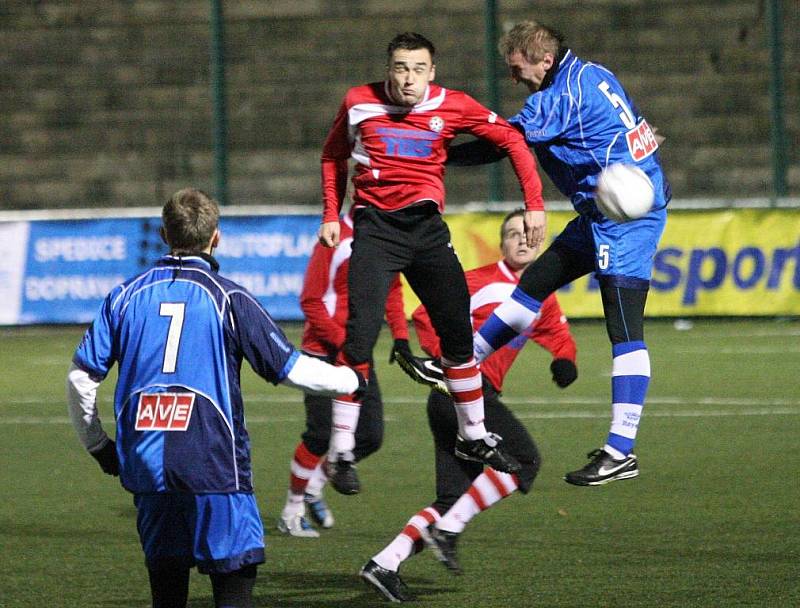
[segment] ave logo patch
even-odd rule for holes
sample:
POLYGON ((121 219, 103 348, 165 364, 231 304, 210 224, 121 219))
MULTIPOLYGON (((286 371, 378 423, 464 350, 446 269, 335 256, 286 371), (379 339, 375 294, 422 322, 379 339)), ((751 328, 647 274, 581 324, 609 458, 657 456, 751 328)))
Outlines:
POLYGON ((135 427, 136 431, 187 431, 192 414, 195 398, 195 393, 142 393, 140 396, 135 427))
POLYGON ((653 153, 658 147, 655 135, 646 120, 642 120, 637 126, 626 133, 627 142, 630 154, 633 160, 638 162, 653 153))

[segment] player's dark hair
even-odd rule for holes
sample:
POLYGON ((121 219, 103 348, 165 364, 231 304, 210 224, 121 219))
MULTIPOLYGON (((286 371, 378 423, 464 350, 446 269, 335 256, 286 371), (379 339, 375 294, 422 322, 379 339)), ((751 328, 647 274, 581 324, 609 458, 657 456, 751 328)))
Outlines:
POLYGON ((387 49, 387 58, 390 59, 394 51, 399 49, 406 50, 410 50, 427 49, 431 56, 432 61, 435 54, 435 48, 432 42, 422 35, 415 32, 405 32, 397 35, 389 42, 387 49))
POLYGON ((505 237, 505 233, 506 225, 508 221, 515 217, 524 217, 525 212, 525 208, 517 208, 510 212, 506 215, 501 223, 500 228, 500 238, 501 244, 505 237))
POLYGON ((219 224, 219 208, 215 200, 204 191, 192 188, 186 188, 175 192, 165 204, 162 211, 162 223, 165 239, 173 253, 188 253, 201 251, 208 246, 219 224))

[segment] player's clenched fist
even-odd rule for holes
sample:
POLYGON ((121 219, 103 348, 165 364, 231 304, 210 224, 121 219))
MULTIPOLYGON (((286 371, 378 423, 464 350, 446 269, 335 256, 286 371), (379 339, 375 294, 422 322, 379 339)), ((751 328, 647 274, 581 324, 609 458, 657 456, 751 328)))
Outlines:
POLYGON ((340 225, 338 221, 326 222, 322 223, 318 233, 318 237, 321 244, 327 247, 335 247, 339 245, 340 237, 340 225))

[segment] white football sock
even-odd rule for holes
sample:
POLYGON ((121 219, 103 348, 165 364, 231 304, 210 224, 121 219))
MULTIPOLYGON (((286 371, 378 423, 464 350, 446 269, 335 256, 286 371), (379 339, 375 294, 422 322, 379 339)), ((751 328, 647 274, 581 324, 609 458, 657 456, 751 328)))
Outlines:
POLYGON ((325 460, 323 457, 312 472, 306 487, 305 493, 315 496, 320 496, 324 487, 328 480, 327 476, 324 471, 323 464, 325 460))
POLYGON ((355 446, 355 441, 354 434, 358 423, 360 412, 360 405, 354 402, 335 399, 332 402, 332 430, 330 443, 329 460, 334 461, 336 458, 336 454, 343 452, 352 452, 355 446))
POLYGON ((303 515, 305 512, 305 505, 302 494, 293 494, 290 489, 287 493, 287 498, 281 515, 285 519, 287 519, 294 515, 299 514, 303 515))

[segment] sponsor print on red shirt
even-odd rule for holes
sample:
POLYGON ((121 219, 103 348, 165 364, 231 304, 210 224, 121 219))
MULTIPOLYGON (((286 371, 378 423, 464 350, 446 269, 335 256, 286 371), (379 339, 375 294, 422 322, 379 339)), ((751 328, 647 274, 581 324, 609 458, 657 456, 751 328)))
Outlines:
POLYGON ((396 210, 425 199, 435 201, 443 212, 445 204, 444 166, 450 141, 460 133, 468 133, 487 140, 508 151, 511 162, 522 185, 526 208, 540 210, 544 208, 541 193, 542 188, 534 160, 521 134, 507 122, 463 92, 450 90, 430 82, 421 101, 410 107, 396 105, 390 98, 385 81, 350 88, 347 93, 324 145, 322 157, 322 180, 324 204, 323 222, 336 221, 345 197, 349 158, 355 160, 353 201, 357 205, 371 205, 388 210, 396 210))

